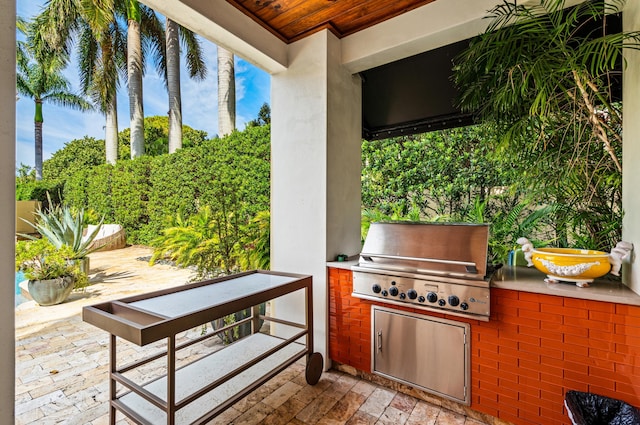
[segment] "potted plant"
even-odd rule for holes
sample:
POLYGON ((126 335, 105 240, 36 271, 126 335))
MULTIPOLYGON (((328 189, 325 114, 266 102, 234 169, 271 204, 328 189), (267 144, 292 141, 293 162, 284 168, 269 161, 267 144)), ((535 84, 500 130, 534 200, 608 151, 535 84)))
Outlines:
MULTIPOLYGON (((62 249, 63 246, 67 246, 70 250, 71 254, 68 258, 78 263, 81 270, 88 275, 90 268, 88 254, 96 250, 101 248, 101 246, 90 247, 93 241, 100 230, 102 225, 102 219, 98 225, 94 227, 90 233, 84 234, 84 208, 74 214, 69 206, 53 206, 49 197, 49 209, 45 211, 40 209, 35 212, 36 219, 34 223, 24 220, 34 228, 44 238, 48 239, 50 243, 58 249, 62 249)), ((33 240, 38 239, 32 235, 22 234, 25 238, 33 240)))
POLYGON ((74 288, 84 288, 88 283, 87 274, 81 271, 77 263, 69 260, 74 253, 70 246, 64 245, 60 248, 56 247, 46 239, 27 241, 19 241, 16 245, 16 271, 22 271, 28 280, 28 288, 30 296, 40 305, 44 306, 58 304, 64 302, 74 288))

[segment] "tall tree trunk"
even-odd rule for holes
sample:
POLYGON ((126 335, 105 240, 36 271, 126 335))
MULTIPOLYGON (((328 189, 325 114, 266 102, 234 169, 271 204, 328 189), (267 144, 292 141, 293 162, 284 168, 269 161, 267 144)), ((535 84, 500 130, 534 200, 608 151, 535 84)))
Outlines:
POLYGON ((105 140, 106 162, 110 164, 115 164, 118 158, 118 133, 117 110, 117 100, 116 96, 112 96, 105 115, 106 120, 105 133, 105 140))
POLYGON ((168 147, 169 153, 173 153, 182 147, 182 122, 181 99, 180 74, 180 60, 179 29, 178 24, 167 18, 166 21, 166 44, 167 66, 167 82, 169 102, 169 117, 168 140, 168 147))
POLYGON ((143 101, 142 78, 142 50, 141 46, 140 13, 140 6, 137 0, 128 0, 128 10, 127 61, 130 113, 130 132, 131 154, 131 159, 144 155, 144 120, 143 101))
POLYGON ((42 107, 42 100, 38 99, 35 102, 36 109, 34 121, 35 137, 35 162, 36 180, 42 180, 43 156, 43 145, 42 128, 43 124, 42 107))
POLYGON ((235 84, 234 61, 234 55, 227 50, 218 46, 217 51, 218 77, 218 132, 220 137, 230 134, 235 128, 236 113, 235 96, 235 84))

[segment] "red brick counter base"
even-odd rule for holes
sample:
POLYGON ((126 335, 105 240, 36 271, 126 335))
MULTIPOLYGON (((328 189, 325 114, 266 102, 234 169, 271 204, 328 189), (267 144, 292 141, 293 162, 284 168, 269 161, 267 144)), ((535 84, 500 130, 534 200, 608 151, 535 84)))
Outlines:
MULTIPOLYGON (((563 402, 566 390, 587 391, 619 399, 640 407, 640 307, 491 288, 491 317, 489 323, 433 313, 425 314, 471 323, 471 399, 471 409, 516 424, 570 424, 563 402)), ((329 354, 331 359, 366 373, 371 373, 371 305, 375 303, 352 297, 352 271, 343 269, 329 268, 330 299, 329 304, 329 354)), ((424 314, 424 311, 407 308, 403 310, 424 314)))

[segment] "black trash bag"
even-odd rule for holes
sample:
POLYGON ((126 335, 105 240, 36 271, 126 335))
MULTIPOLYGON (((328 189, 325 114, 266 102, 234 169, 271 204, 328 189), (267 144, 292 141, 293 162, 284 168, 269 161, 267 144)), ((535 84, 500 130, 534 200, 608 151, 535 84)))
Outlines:
POLYGON ((640 410, 620 400, 615 399, 595 394, 576 391, 567 391, 565 398, 565 405, 573 425, 640 425, 640 410))

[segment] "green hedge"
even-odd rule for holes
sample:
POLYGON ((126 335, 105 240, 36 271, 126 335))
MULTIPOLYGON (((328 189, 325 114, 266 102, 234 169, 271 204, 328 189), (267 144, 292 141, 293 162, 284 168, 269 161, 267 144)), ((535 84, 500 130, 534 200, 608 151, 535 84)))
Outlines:
POLYGON ((270 194, 270 126, 249 127, 241 133, 237 131, 222 139, 214 139, 190 148, 184 148, 171 155, 167 154, 153 157, 145 156, 132 160, 121 160, 115 165, 102 165, 90 168, 82 168, 68 178, 64 188, 64 199, 67 204, 95 211, 99 215, 105 217, 105 222, 117 223, 126 227, 128 243, 150 244, 179 212, 184 217, 191 216, 204 206, 209 206, 215 216, 231 217, 235 228, 246 224, 260 211, 269 210, 270 194))
POLYGON ((52 181, 44 180, 38 181, 27 178, 18 178, 16 181, 16 201, 31 200, 37 200, 41 202, 42 208, 48 208, 48 200, 47 193, 49 193, 51 200, 54 204, 59 204, 63 191, 63 184, 58 181, 52 181))

